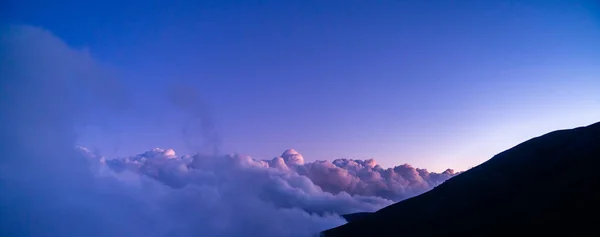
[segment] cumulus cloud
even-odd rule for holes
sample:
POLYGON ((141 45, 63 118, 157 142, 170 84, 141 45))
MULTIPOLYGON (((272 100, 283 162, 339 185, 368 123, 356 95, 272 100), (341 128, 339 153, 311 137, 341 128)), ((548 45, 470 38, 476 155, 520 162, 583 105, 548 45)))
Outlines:
MULTIPOLYGON (((407 164, 385 169, 378 165, 374 159, 364 160, 337 159, 332 162, 326 161, 304 162, 304 158, 300 153, 293 149, 286 150, 282 155, 269 160, 257 160, 247 156, 231 155, 219 156, 193 155, 176 156, 172 149, 161 149, 157 148, 134 156, 109 159, 107 165, 116 172, 129 171, 146 175, 172 187, 179 188, 193 182, 195 172, 213 172, 214 178, 225 176, 238 178, 251 172, 255 174, 254 181, 259 178, 272 179, 283 179, 279 181, 269 180, 265 181, 266 186, 256 188, 261 189, 277 190, 270 186, 288 185, 302 181, 301 189, 305 192, 315 193, 309 190, 314 190, 332 195, 352 196, 368 203, 378 204, 372 207, 364 206, 360 209, 354 209, 349 205, 347 210, 341 209, 329 210, 325 206, 323 210, 316 211, 312 208, 296 206, 305 210, 318 213, 331 212, 339 214, 346 214, 353 211, 370 209, 388 204, 392 201, 399 201, 422 193, 438 185, 456 174, 453 170, 449 169, 442 173, 429 172, 424 169, 417 169, 407 164)), ((93 155, 89 150, 82 150, 88 157, 93 155)), ((96 160, 101 161, 107 160, 100 156, 94 156, 96 160)), ((271 202, 284 203, 280 200, 270 199, 271 202)))
MULTIPOLYGON (((258 236, 310 236, 320 231, 345 223, 338 214, 362 211, 372 211, 398 200, 424 191, 451 176, 452 172, 435 174, 406 165, 384 170, 372 160, 363 161, 349 160, 306 162, 298 152, 290 150, 271 160, 258 160, 239 155, 197 154, 180 156, 172 149, 154 149, 131 157, 106 159, 98 152, 75 146, 76 137, 74 126, 86 122, 88 118, 125 109, 119 102, 125 99, 124 87, 86 52, 73 49, 46 30, 28 26, 12 26, 1 30, 0 39, 0 127, 3 132, 1 139, 0 178, 0 236, 258 236)), ((179 91, 173 102, 189 110, 202 128, 212 128, 212 123, 205 113, 190 105, 184 91, 179 91)), ((218 139, 213 130, 207 130, 208 144, 216 146, 218 139)))
POLYGON ((331 214, 343 214, 360 211, 373 211, 392 203, 390 200, 372 196, 351 195, 347 193, 341 192, 335 194, 324 191, 307 177, 299 174, 288 168, 283 169, 270 166, 269 162, 256 160, 246 156, 233 155, 211 156, 197 154, 193 156, 175 156, 173 149, 160 149, 156 148, 138 155, 122 158, 108 159, 92 154, 88 149, 80 149, 85 156, 97 162, 104 163, 111 169, 118 173, 129 172, 139 173, 157 180, 173 188, 180 188, 190 185, 209 185, 219 189, 224 185, 234 187, 239 190, 244 189, 243 194, 254 194, 262 200, 278 208, 300 209, 312 214, 326 215, 331 214))

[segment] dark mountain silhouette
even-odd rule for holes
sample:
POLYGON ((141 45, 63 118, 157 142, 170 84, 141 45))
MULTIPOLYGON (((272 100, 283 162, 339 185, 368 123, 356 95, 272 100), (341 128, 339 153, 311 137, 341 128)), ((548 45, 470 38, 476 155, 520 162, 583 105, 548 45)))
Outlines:
POLYGON ((599 211, 600 192, 598 192, 600 178, 600 122, 589 126, 566 130, 555 131, 529 140, 499 154, 484 163, 448 180, 432 190, 423 194, 386 207, 374 213, 363 213, 356 216, 347 215, 349 223, 323 232, 322 236, 330 237, 393 236, 411 237, 416 236, 484 236, 561 234, 569 236, 600 236, 600 228, 596 227, 599 211))
POLYGON ((373 214, 370 212, 358 212, 360 213, 355 213, 343 215, 341 216, 348 222, 353 222, 359 220, 361 220, 367 217, 371 214, 373 214))

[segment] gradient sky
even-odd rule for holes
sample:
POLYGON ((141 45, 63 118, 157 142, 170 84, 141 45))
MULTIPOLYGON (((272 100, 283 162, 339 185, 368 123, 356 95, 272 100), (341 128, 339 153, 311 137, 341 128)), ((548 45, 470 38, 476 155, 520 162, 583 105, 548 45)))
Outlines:
POLYGON ((132 113, 116 114, 108 121, 97 121, 99 126, 87 128, 80 139, 85 145, 99 148, 106 156, 135 154, 156 147, 170 147, 181 153, 191 152, 182 140, 181 125, 184 117, 163 96, 171 85, 183 85, 197 89, 210 108, 220 135, 224 152, 238 152, 267 160, 290 148, 295 148, 308 160, 344 158, 362 159, 374 158, 384 166, 408 163, 435 171, 451 168, 462 170, 486 160, 495 154, 530 138, 553 130, 586 125, 600 120, 600 9, 594 1, 287 1, 133 1, 129 2, 113 1, 15 1, 6 5, 4 17, 8 22, 33 25, 49 30, 73 47, 88 50, 93 57, 114 69, 125 85, 136 109, 132 113))

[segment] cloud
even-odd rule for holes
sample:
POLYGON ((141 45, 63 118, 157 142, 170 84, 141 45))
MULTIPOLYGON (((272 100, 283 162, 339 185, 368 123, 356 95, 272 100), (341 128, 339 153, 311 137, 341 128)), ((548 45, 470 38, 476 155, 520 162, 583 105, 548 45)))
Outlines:
POLYGON ((343 214, 361 211, 374 211, 393 202, 389 200, 373 196, 353 196, 344 192, 332 193, 324 191, 308 177, 300 174, 291 169, 272 166, 266 161, 255 160, 249 157, 234 155, 212 156, 200 155, 176 157, 172 149, 158 149, 158 148, 138 155, 124 158, 108 159, 94 155, 85 149, 81 149, 86 157, 91 157, 98 162, 105 163, 108 167, 117 172, 130 172, 139 173, 157 180, 173 188, 182 188, 188 185, 208 185, 220 191, 224 188, 234 188, 242 194, 252 194, 265 202, 278 208, 300 209, 312 214, 324 215, 329 214, 343 214))
MULTIPOLYGON (((154 149, 129 158, 105 159, 98 152, 75 146, 76 137, 75 126, 91 122, 99 116, 108 116, 128 108, 127 90, 116 77, 84 51, 73 49, 46 30, 29 26, 11 26, 3 29, 0 35, 0 128, 3 132, 1 139, 0 176, 0 230, 1 236, 209 236, 309 236, 345 222, 338 214, 360 211, 372 211, 391 203, 390 199, 399 199, 424 191, 447 178, 450 174, 436 174, 406 166, 383 169, 372 160, 362 161, 345 160, 308 162, 297 152, 288 149, 281 157, 265 161, 237 155, 199 154, 180 156, 170 149, 154 149)), ((208 128, 204 138, 209 145, 217 146, 218 136, 214 135, 210 118, 189 99, 186 91, 176 91, 173 103, 189 111, 201 128, 208 128)))
MULTIPOLYGON (((332 212, 338 214, 345 214, 355 211, 363 211, 384 205, 391 204, 389 200, 398 201, 417 195, 429 190, 455 175, 454 171, 449 169, 442 173, 429 172, 424 169, 417 169, 407 164, 385 169, 378 165, 374 159, 364 160, 337 159, 332 162, 326 161, 304 162, 303 156, 293 149, 286 150, 282 155, 269 160, 257 160, 247 156, 231 155, 217 156, 196 155, 192 156, 187 155, 178 157, 172 149, 161 149, 157 148, 134 156, 109 159, 107 164, 112 169, 118 172, 127 171, 144 174, 172 187, 179 188, 189 183, 194 183, 194 176, 196 172, 211 173, 214 179, 226 177, 232 177, 236 179, 249 175, 251 179, 257 182, 263 182, 264 186, 254 187, 262 190, 283 191, 283 187, 298 188, 304 193, 315 194, 324 192, 328 195, 350 196, 355 199, 364 202, 376 204, 372 207, 366 206, 356 209, 350 205, 347 210, 341 209, 329 209, 325 207, 319 210, 309 207, 301 206, 302 202, 294 201, 294 197, 286 196, 288 200, 268 199, 269 202, 279 203, 283 206, 290 206, 287 201, 296 203, 298 207, 306 211, 319 213, 332 212), (303 184, 298 186, 290 184, 303 184)), ((106 160, 100 156, 95 156, 95 160, 106 160)), ((93 156, 89 151, 83 150, 89 156, 93 156)), ((243 184, 247 187, 253 184, 243 184)), ((333 208, 335 204, 328 204, 333 208)))

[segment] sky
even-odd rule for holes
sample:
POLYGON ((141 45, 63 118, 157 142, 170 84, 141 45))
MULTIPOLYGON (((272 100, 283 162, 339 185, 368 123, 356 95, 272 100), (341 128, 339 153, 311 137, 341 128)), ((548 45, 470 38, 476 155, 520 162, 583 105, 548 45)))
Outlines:
MULTIPOLYGON (((357 212, 374 211, 396 202, 418 195, 461 173, 449 169, 440 173, 405 165, 388 168, 380 166, 374 159, 362 160, 338 159, 327 161, 305 161, 300 152, 290 149, 274 159, 261 160, 238 154, 230 155, 219 153, 179 153, 172 149, 155 148, 124 157, 109 157, 92 147, 81 146, 77 129, 91 122, 105 121, 137 107, 126 97, 132 88, 123 85, 114 72, 94 59, 88 51, 73 48, 47 29, 25 25, 12 25, 0 30, 0 129, 3 133, 0 141, 0 194, 0 236, 178 236, 315 236, 318 232, 346 223, 340 215, 357 212)), ((218 145, 210 112, 191 87, 178 87, 164 95, 154 94, 169 100, 172 106, 187 115, 189 120, 207 129, 187 138, 206 138, 210 146, 218 145)), ((195 130, 185 125, 185 131, 195 130)))
POLYGON ((487 160, 493 155, 528 139, 554 130, 587 125, 600 120, 600 7, 593 1, 291 1, 189 1, 125 2, 17 1, 4 3, 3 21, 13 24, 27 24, 48 30, 72 47, 87 52, 109 69, 128 90, 125 99, 114 99, 121 103, 132 104, 135 109, 108 116, 93 116, 94 125, 79 129, 79 142, 89 147, 96 147, 108 156, 125 156, 158 147, 193 153, 195 148, 181 132, 202 133, 198 129, 185 127, 191 117, 164 95, 182 90, 196 90, 203 107, 201 116, 210 116, 222 153, 238 152, 262 159, 271 159, 289 148, 299 151, 307 161, 342 158, 359 159, 375 158, 384 167, 407 163, 438 172, 449 168, 463 170, 487 160))

